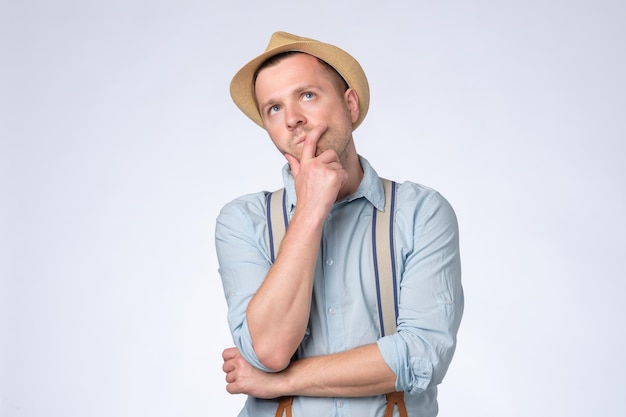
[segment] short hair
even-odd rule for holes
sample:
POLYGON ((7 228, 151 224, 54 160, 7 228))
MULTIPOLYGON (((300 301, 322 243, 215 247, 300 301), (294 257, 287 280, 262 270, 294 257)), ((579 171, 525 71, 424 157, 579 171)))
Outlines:
MULTIPOLYGON (((272 56, 262 62, 256 70, 253 76, 253 90, 256 83, 257 77, 261 70, 272 66, 277 64, 283 60, 291 56, 298 54, 307 54, 306 52, 296 51, 287 51, 272 56)), ((323 60, 317 57, 315 57, 320 64, 330 73, 338 79, 343 87, 344 92, 349 88, 348 84, 341 74, 332 66, 323 60)))

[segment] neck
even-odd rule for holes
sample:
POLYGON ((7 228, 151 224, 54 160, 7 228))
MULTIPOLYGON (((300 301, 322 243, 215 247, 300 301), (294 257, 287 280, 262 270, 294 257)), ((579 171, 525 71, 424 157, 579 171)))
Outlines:
POLYGON ((353 193, 357 190, 362 180, 364 173, 357 153, 353 143, 352 142, 351 147, 347 153, 345 158, 342 162, 344 168, 348 173, 348 179, 347 181, 338 193, 337 200, 340 200, 353 193))

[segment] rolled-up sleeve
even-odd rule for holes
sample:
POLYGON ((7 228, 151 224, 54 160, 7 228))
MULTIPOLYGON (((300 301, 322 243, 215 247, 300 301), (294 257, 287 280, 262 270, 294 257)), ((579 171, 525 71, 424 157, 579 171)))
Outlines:
POLYGON ((264 194, 258 193, 242 197, 226 205, 220 212, 216 221, 215 238, 216 249, 219 265, 219 271, 228 306, 228 321, 234 344, 249 363, 259 369, 269 372, 259 361, 254 351, 246 319, 246 311, 249 302, 258 289, 265 278, 271 266, 266 247, 265 239, 264 194))
POLYGON ((455 214, 449 203, 438 192, 404 183, 398 193, 398 210, 396 214, 396 239, 402 239, 399 245, 403 252, 398 254, 400 275, 400 292, 397 333, 378 339, 378 345, 385 361, 396 374, 396 389, 411 394, 417 394, 441 382, 453 357, 456 344, 456 337, 464 307, 459 248, 458 227, 455 214))

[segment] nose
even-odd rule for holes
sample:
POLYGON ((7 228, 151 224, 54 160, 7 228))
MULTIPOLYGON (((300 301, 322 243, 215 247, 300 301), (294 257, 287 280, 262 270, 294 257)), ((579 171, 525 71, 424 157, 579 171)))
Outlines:
POLYGON ((297 105, 285 106, 285 122, 288 129, 293 129, 301 125, 306 123, 306 119, 300 108, 297 105))

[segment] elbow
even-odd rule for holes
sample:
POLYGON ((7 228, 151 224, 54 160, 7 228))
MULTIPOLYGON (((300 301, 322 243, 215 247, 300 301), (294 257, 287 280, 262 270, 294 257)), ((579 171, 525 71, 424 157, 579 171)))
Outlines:
POLYGON ((278 372, 282 371, 289 366, 297 350, 300 343, 298 338, 289 338, 287 335, 274 332, 266 332, 269 333, 255 337, 251 335, 252 346, 256 359, 266 372, 278 372))
POLYGON ((280 349, 273 349, 263 349, 257 350, 255 349, 258 361, 268 372, 279 372, 285 369, 290 363, 292 354, 280 351, 280 349))
POLYGON ((302 335, 294 335, 293 332, 286 331, 283 329, 256 322, 254 326, 249 322, 249 332, 251 345, 259 365, 267 372, 279 372, 288 367, 302 340, 302 335))

